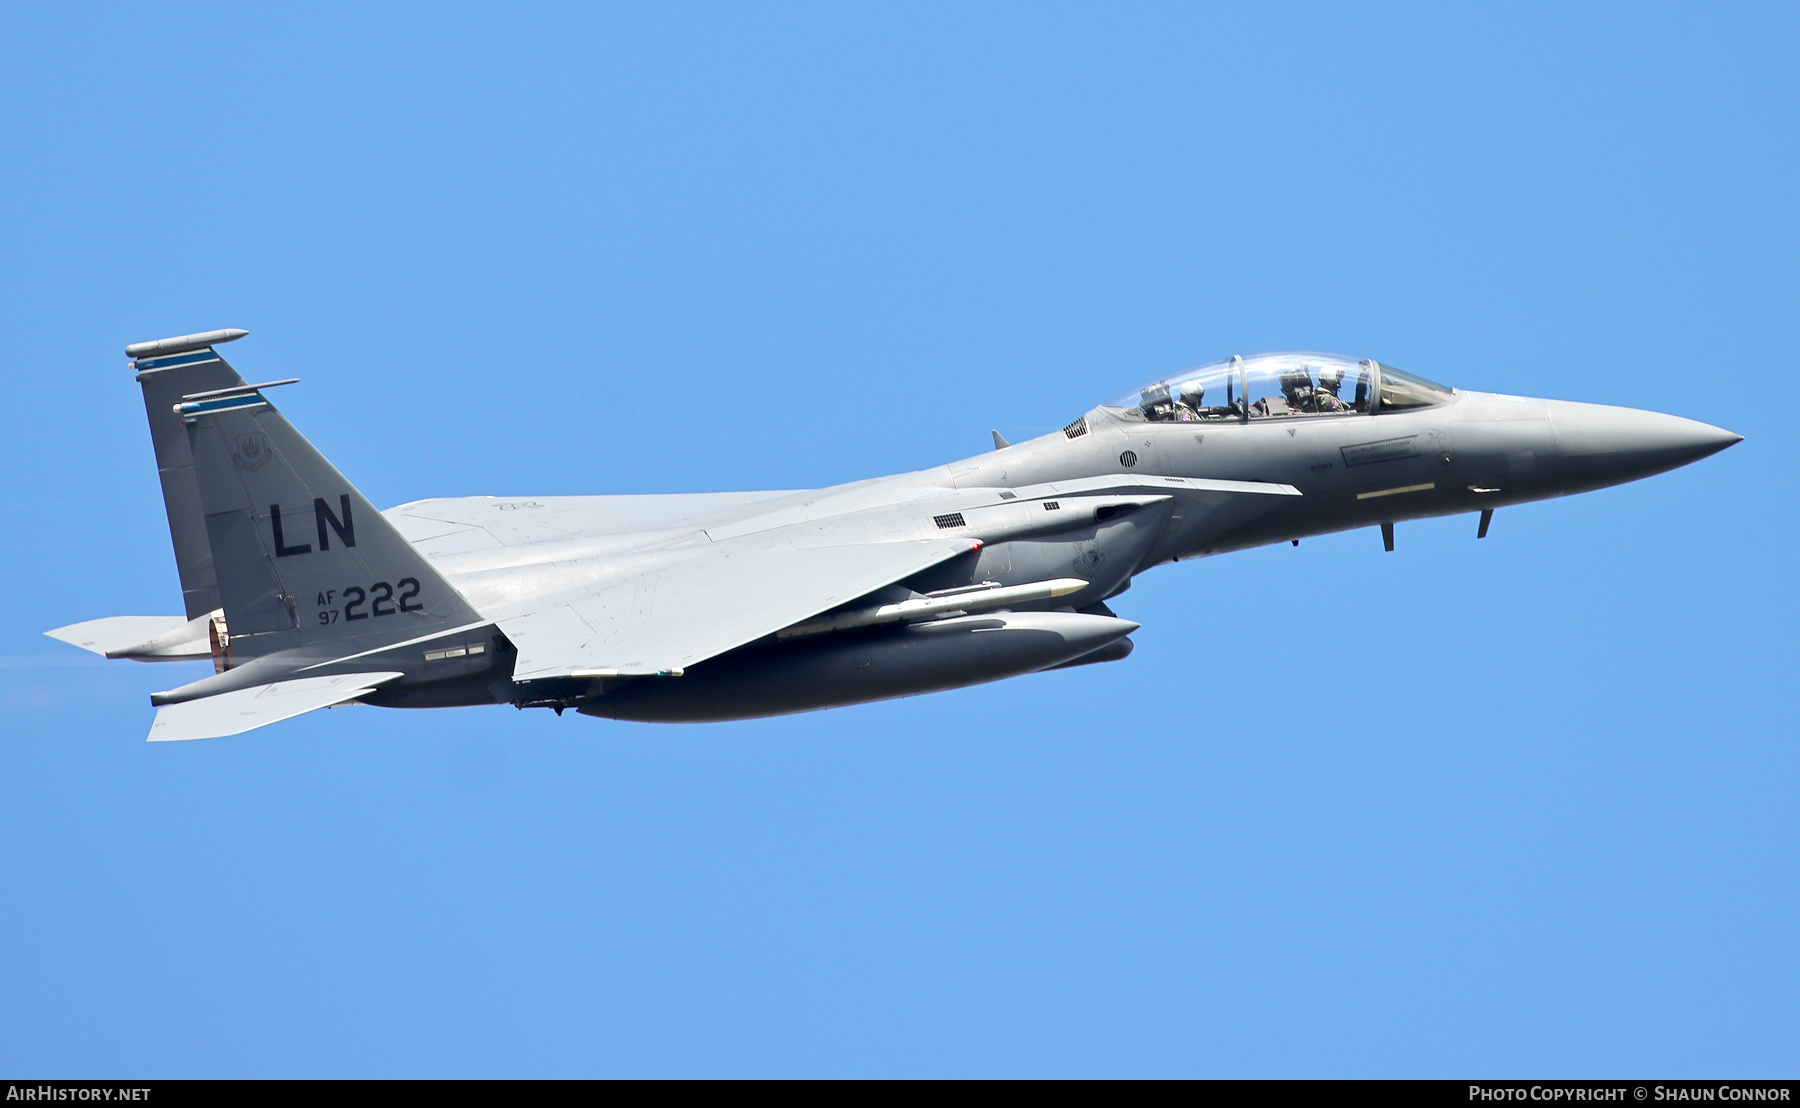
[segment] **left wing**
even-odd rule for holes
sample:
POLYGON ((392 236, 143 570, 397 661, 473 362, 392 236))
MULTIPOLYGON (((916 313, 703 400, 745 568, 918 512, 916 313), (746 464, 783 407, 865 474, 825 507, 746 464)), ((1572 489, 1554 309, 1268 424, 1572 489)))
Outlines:
POLYGON ((398 507, 388 514, 422 553, 461 565, 444 567, 484 616, 494 621, 518 649, 513 677, 520 681, 572 676, 668 675, 787 628, 1003 536, 1029 500, 1094 493, 1145 493, 1163 500, 1174 488, 1256 496, 1300 495, 1290 486, 1260 482, 1107 475, 1016 488, 952 488, 867 482, 810 492, 704 494, 672 496, 429 500, 398 507), (632 549, 591 541, 618 534, 674 539, 663 549, 632 549), (486 560, 504 547, 509 557, 486 560), (960 538, 944 531, 967 526, 960 538))
POLYGON ((748 643, 976 548, 979 544, 966 538, 801 548, 712 544, 669 551, 667 560, 650 569, 616 579, 496 622, 519 650, 514 676, 518 681, 562 676, 674 675, 699 662, 748 643))

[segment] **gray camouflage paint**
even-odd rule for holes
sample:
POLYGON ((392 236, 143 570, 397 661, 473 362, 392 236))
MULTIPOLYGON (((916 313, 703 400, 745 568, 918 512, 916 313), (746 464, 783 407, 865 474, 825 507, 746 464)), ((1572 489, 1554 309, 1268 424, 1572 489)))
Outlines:
POLYGON ((694 495, 429 499, 378 513, 213 347, 244 332, 215 332, 134 346, 187 612, 141 645, 128 644, 145 626, 94 621, 52 633, 110 656, 152 659, 195 655, 212 626, 219 674, 152 698, 189 714, 158 719, 173 738, 226 734, 274 721, 244 707, 246 691, 286 683, 294 713, 332 701, 314 685, 341 686, 365 702, 401 708, 510 703, 624 719, 698 721, 763 716, 914 694, 1128 655, 1135 626, 1105 607, 1139 573, 1161 564, 1353 528, 1495 508, 1622 483, 1689 463, 1738 442, 1740 436, 1687 419, 1623 408, 1458 391, 1434 407, 1285 419, 1147 423, 1102 406, 1060 431, 939 467, 818 490, 694 495), (932 619, 782 639, 777 633, 822 615, 954 590, 1071 580, 1078 591, 1027 604, 932 619), (231 704, 235 722, 206 717, 205 703, 231 704), (363 674, 367 682, 314 679, 363 674))

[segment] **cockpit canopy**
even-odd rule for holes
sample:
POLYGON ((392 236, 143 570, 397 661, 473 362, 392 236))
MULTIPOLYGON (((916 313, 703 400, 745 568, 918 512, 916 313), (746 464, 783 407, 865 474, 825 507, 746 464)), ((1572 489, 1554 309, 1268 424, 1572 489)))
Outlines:
POLYGON ((1278 352, 1234 358, 1193 367, 1128 393, 1102 405, 1126 420, 1157 422, 1239 421, 1329 415, 1366 414, 1425 407, 1449 401, 1453 389, 1373 361, 1315 352, 1278 352))

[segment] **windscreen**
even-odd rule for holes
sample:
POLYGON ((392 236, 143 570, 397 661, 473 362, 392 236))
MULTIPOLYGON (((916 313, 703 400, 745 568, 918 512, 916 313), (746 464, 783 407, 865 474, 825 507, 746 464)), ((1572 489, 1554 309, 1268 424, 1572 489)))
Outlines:
POLYGON ((1426 407, 1442 403, 1450 399, 1453 393, 1452 389, 1424 378, 1401 371, 1385 364, 1380 364, 1380 410, 1387 411, 1426 407))

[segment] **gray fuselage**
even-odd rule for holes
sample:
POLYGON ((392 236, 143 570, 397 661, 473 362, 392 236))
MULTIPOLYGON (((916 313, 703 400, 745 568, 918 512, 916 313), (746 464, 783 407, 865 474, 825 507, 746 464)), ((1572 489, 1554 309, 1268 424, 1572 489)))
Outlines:
MULTIPOLYGON (((1079 594, 1030 606, 1106 613, 1103 602, 1123 591, 1134 575, 1156 565, 1321 534, 1427 517, 1473 512, 1595 489, 1645 477, 1704 457, 1739 441, 1739 436, 1693 420, 1626 408, 1458 391, 1441 405, 1390 412, 1156 422, 1127 418, 1119 408, 1097 407, 1071 428, 933 469, 802 494, 824 516, 833 502, 890 504, 929 490, 964 489, 1004 511, 1003 492, 1107 476, 1166 496, 1151 504, 1088 512, 1061 531, 1030 534, 1030 515, 984 529, 973 511, 966 513, 982 548, 904 583, 919 594, 989 581, 1005 585, 1073 574, 1090 582, 1079 594), (1291 485, 1300 496, 1268 498, 1187 489, 1157 478, 1198 478, 1291 485)), ((706 720, 807 709, 994 679, 986 672, 920 673, 919 688, 859 688, 851 660, 872 655, 852 642, 763 644, 697 667, 680 682, 638 682, 583 704, 585 714, 652 720, 706 720), (834 672, 847 678, 836 688, 825 677, 834 672)), ((863 636, 876 644, 901 640, 903 628, 863 636)), ((1040 497, 1011 504, 1021 514, 1042 512, 1040 497)))

